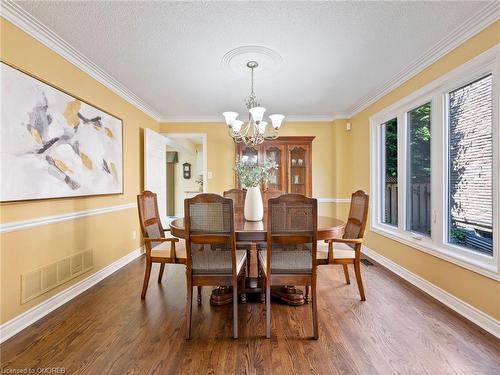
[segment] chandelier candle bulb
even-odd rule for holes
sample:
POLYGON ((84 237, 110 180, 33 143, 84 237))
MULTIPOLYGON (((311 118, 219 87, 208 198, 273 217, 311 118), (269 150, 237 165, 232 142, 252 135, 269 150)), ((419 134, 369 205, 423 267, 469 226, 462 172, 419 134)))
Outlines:
POLYGON ((226 123, 229 126, 235 121, 239 114, 236 112, 224 112, 222 115, 224 116, 226 123))
POLYGON ((272 123, 273 128, 276 130, 278 130, 281 126, 283 120, 285 116, 281 114, 273 114, 269 116, 269 117, 272 123))
POLYGON ((241 129, 244 122, 240 120, 234 120, 229 126, 235 133, 239 133, 241 129))
POLYGON ((254 108, 250 108, 249 111, 252 117, 253 121, 257 123, 261 121, 262 121, 264 114, 266 110, 264 107, 252 107, 254 108))

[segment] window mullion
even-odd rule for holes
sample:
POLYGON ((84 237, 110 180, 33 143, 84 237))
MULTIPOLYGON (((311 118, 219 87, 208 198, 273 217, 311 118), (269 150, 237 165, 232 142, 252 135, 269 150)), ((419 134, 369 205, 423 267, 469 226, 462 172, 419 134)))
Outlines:
POLYGON ((497 273, 500 271, 500 187, 500 76, 499 72, 500 68, 500 56, 497 56, 492 73, 493 79, 492 95, 493 97, 493 164, 493 177, 492 181, 493 185, 493 243, 493 258, 497 273))
POLYGON ((447 124, 444 109, 445 104, 441 93, 438 93, 433 96, 431 104, 431 203, 431 238, 432 242, 438 245, 443 244, 445 240, 444 235, 444 218, 447 211, 445 207, 448 201, 447 196, 446 182, 447 178, 446 168, 447 152, 448 148, 446 141, 447 124))
POLYGON ((404 113, 399 113, 397 117, 397 135, 398 139, 397 143, 398 165, 398 232, 404 233, 406 226, 406 174, 407 152, 406 147, 407 137, 406 130, 407 126, 406 121, 406 117, 404 113))

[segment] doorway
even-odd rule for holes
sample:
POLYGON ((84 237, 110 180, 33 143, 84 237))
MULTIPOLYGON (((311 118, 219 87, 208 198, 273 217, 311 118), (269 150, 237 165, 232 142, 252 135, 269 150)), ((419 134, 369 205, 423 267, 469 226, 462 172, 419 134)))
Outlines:
POLYGON ((207 137, 206 133, 163 133, 166 140, 166 173, 165 177, 166 183, 166 206, 167 220, 170 221, 176 218, 184 216, 184 199, 189 198, 203 192, 207 192, 207 137))

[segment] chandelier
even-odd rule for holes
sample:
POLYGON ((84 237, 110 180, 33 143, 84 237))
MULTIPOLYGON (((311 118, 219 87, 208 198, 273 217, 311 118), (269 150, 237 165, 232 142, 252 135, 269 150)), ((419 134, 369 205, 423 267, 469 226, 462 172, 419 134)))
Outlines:
POLYGON ((248 146, 253 146, 261 144, 266 140, 271 140, 276 139, 283 120, 285 116, 281 114, 274 114, 269 116, 272 126, 272 130, 266 133, 268 122, 263 120, 266 108, 262 107, 254 92, 254 69, 258 67, 257 61, 249 61, 246 65, 251 71, 251 91, 249 97, 244 101, 249 112, 248 123, 237 119, 239 115, 237 112, 224 112, 223 115, 229 131, 229 134, 233 139, 235 143, 243 143, 248 146))

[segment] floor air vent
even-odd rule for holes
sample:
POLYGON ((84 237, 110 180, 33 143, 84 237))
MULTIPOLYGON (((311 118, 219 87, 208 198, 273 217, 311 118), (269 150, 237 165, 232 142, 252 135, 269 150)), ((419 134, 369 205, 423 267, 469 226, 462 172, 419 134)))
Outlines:
POLYGON ((45 266, 21 275, 21 304, 25 303, 38 296, 43 294, 52 289, 88 271, 93 268, 93 250, 91 249, 67 257, 51 264, 45 266))
POLYGON ((373 263, 368 259, 366 258, 363 258, 359 261, 365 265, 369 266, 373 266, 375 264, 373 263))

